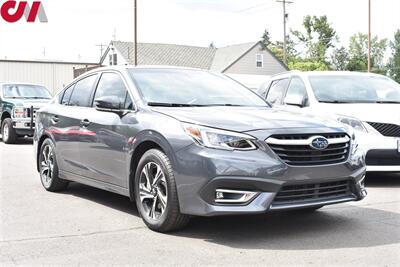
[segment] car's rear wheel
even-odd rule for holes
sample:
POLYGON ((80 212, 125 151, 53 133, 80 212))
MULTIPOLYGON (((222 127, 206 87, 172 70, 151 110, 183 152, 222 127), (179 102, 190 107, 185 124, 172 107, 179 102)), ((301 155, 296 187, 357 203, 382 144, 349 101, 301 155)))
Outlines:
POLYGON ((13 127, 12 121, 11 118, 7 118, 5 119, 4 119, 2 124, 1 127, 2 139, 4 143, 9 144, 13 144, 15 143, 17 139, 17 135, 15 130, 13 127))
POLYGON ((144 154, 139 162, 135 177, 135 195, 137 208, 145 224, 152 230, 160 232, 166 232, 176 230, 185 227, 189 220, 189 216, 180 213, 175 178, 169 158, 162 152, 156 149, 151 149, 144 154))
POLYGON ((42 186, 48 191, 55 192, 63 190, 68 186, 68 182, 59 178, 58 174, 58 167, 56 158, 55 147, 54 142, 50 139, 46 139, 43 143, 40 150, 39 161, 39 170, 42 186))

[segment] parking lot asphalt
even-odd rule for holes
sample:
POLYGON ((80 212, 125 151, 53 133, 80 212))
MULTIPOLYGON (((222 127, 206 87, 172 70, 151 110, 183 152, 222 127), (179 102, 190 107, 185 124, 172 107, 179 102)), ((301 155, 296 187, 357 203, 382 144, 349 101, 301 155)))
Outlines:
POLYGON ((42 188, 35 167, 32 144, 28 141, 15 145, 0 144, 0 266, 17 265, 214 265, 290 265, 301 266, 305 265, 368 266, 400 266, 400 175, 372 175, 367 177, 368 196, 364 201, 326 207, 315 213, 290 212, 238 217, 194 218, 189 226, 182 231, 168 234, 160 234, 148 230, 138 216, 136 208, 127 198, 78 184, 71 184, 67 191, 60 193, 48 193, 42 188))

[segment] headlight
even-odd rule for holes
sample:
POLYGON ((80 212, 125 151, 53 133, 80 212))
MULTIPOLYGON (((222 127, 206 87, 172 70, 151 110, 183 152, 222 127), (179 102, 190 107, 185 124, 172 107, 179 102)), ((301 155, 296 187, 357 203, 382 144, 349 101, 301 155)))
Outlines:
POLYGON ((25 108, 21 107, 14 107, 13 111, 14 115, 14 118, 24 118, 25 116, 25 108))
POLYGON ((206 147, 219 149, 230 150, 240 150, 244 151, 257 149, 254 143, 255 138, 251 136, 244 134, 205 127, 192 124, 184 123, 183 127, 186 133, 198 144, 206 147))
POLYGON ((338 117, 337 120, 342 123, 346 124, 352 127, 353 129, 364 132, 368 132, 367 131, 365 127, 361 121, 357 119, 350 117, 346 117, 340 116, 342 117, 338 117))

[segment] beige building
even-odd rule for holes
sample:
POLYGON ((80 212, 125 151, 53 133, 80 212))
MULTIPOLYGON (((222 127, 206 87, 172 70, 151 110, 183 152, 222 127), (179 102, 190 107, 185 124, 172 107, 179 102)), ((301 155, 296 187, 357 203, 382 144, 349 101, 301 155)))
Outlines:
POLYGON ((49 89, 53 95, 62 89, 66 85, 74 79, 74 70, 88 68, 95 66, 97 63, 83 63, 71 62, 39 61, 16 60, 0 60, 0 82, 22 82, 42 85, 49 89))

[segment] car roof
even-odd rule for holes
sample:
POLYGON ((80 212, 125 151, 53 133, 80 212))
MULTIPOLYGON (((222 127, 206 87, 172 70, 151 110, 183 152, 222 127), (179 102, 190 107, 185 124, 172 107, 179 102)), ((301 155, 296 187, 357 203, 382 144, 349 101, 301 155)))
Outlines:
POLYGON ((115 66, 107 66, 94 69, 84 74, 87 74, 105 71, 109 70, 122 71, 130 69, 171 69, 190 70, 194 70, 209 71, 203 69, 186 67, 174 66, 154 65, 142 65, 138 66, 130 65, 126 65, 120 66, 122 65, 119 65, 115 66))
POLYGON ((307 71, 303 72, 294 70, 296 71, 291 71, 277 74, 271 77, 271 79, 281 78, 290 77, 296 75, 303 77, 320 76, 339 76, 337 75, 344 76, 365 76, 372 77, 370 76, 377 77, 382 77, 382 75, 373 73, 362 72, 346 71, 307 71))

